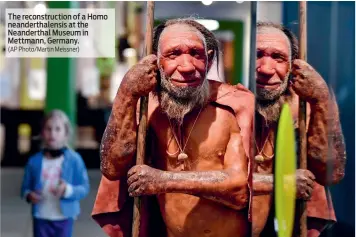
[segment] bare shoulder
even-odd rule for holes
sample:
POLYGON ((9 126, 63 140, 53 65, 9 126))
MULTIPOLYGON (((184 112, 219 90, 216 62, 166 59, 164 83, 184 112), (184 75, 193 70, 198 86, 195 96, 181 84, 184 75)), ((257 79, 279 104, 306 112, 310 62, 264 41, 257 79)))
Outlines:
POLYGON ((217 122, 223 127, 227 127, 230 129, 230 133, 237 133, 241 132, 236 119, 234 110, 231 107, 216 103, 211 103, 209 106, 209 111, 210 109, 208 116, 215 117, 216 117, 216 122, 217 122))

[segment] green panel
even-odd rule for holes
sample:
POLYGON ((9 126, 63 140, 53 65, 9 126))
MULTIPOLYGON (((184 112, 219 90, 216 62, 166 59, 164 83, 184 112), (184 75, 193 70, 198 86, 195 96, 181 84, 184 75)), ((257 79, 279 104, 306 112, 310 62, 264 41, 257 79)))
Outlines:
POLYGON ((242 83, 243 62, 243 22, 239 21, 230 21, 220 20, 218 21, 220 25, 219 30, 224 31, 232 31, 234 35, 234 41, 233 39, 234 49, 234 56, 233 79, 232 84, 242 83))
MULTIPOLYGON (((216 20, 218 21, 220 26, 218 30, 219 31, 230 31, 233 33, 234 37, 233 43, 234 45, 234 65, 232 73, 233 73, 233 79, 232 84, 242 83, 243 63, 243 22, 241 21, 219 20, 216 20)), ((156 19, 155 21, 155 25, 157 25, 164 21, 162 20, 164 19, 156 19)))
MULTIPOLYGON (((47 58, 47 88, 46 99, 45 112, 55 109, 59 109, 64 111, 68 116, 74 129, 76 126, 76 85, 75 81, 76 79, 76 58, 47 58)), ((48 1, 48 8, 79 8, 79 2, 61 1, 48 1)))

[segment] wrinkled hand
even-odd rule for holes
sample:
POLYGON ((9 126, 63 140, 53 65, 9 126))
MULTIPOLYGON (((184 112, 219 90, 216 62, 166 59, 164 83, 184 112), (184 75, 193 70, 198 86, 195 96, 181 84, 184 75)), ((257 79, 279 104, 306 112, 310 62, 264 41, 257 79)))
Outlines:
POLYGON ((152 54, 145 57, 141 60, 128 71, 123 78, 122 85, 129 94, 135 97, 147 96, 157 85, 156 74, 157 76, 157 56, 152 54))
POLYGON ((26 196, 28 202, 30 202, 34 204, 36 204, 41 201, 42 197, 41 195, 35 192, 30 192, 27 196, 27 198, 26 196))
POLYGON ((296 169, 296 178, 297 194, 297 198, 299 199, 308 200, 311 198, 312 194, 315 177, 309 170, 302 169, 298 169, 297 171, 296 169))
POLYGON ((127 180, 129 188, 128 189, 129 194, 131 197, 145 195, 150 195, 159 194, 160 190, 164 184, 162 183, 163 179, 163 175, 164 171, 152 168, 146 165, 137 165, 133 167, 128 171, 128 180, 127 180))
POLYGON ((305 61, 299 59, 295 59, 292 63, 292 73, 293 77, 290 82, 293 89, 302 99, 310 103, 324 102, 328 100, 329 94, 328 87, 326 83, 319 73, 311 66, 305 61))

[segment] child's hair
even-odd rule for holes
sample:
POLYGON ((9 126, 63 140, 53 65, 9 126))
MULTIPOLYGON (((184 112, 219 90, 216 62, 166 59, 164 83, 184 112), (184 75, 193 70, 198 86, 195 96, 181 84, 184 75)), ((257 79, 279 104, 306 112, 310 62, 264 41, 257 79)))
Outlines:
POLYGON ((66 132, 68 139, 72 134, 72 127, 68 117, 63 111, 56 109, 55 109, 46 114, 46 115, 43 121, 42 126, 42 130, 43 130, 48 120, 54 118, 58 118, 63 122, 66 132))

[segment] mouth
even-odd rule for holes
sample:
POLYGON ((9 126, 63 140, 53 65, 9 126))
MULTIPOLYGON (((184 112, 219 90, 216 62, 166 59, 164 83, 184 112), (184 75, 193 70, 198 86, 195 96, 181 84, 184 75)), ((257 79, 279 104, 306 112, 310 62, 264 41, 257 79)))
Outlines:
POLYGON ((201 80, 197 78, 187 79, 177 79, 171 78, 171 83, 176 86, 185 87, 183 86, 190 87, 196 87, 200 85, 201 81, 201 80))
POLYGON ((280 82, 267 82, 259 80, 257 80, 256 83, 256 87, 259 88, 273 89, 277 89, 281 84, 280 82))
POLYGON ((54 139, 49 139, 48 142, 51 143, 55 143, 57 141, 54 139))

